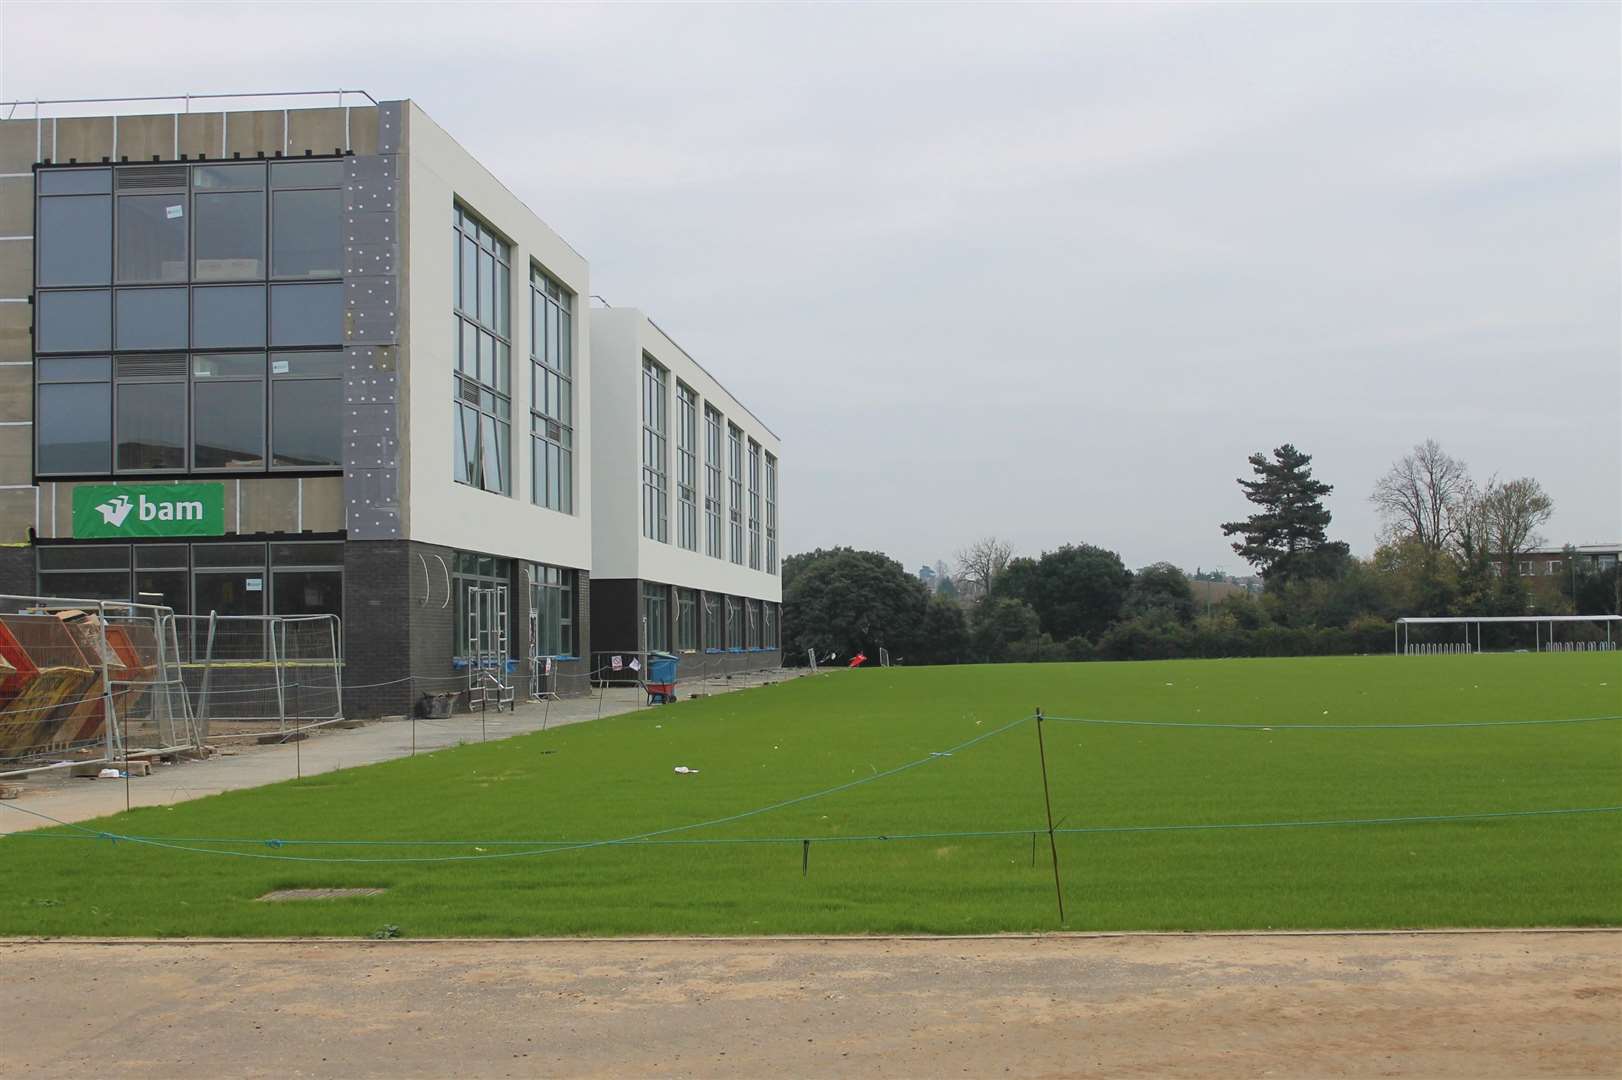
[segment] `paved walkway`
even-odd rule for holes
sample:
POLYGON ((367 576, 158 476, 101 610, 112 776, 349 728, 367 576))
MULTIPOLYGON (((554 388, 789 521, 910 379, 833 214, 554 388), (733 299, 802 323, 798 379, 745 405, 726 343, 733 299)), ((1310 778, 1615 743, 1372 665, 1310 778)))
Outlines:
MULTIPOLYGON (((314 730, 301 742, 259 747, 252 739, 216 740, 221 753, 209 759, 154 766, 150 776, 124 780, 71 779, 62 772, 0 782, 23 788, 20 799, 0 801, 0 835, 51 825, 49 820, 22 811, 33 811, 68 823, 110 815, 129 807, 163 805, 340 769, 356 767, 466 743, 498 739, 646 708, 646 696, 635 687, 614 687, 593 695, 537 704, 521 703, 514 712, 459 714, 448 720, 386 720, 348 729, 332 726, 314 730)), ((788 670, 710 680, 699 689, 706 693, 735 692, 795 677, 803 672, 788 670)))
POLYGON ((1622 934, 1613 931, 1370 935, 1191 935, 946 939, 541 940, 480 942, 0 943, 0 999, 6 1075, 173 1077, 299 1076, 1022 1077, 1095 1076, 1216 1077, 1614 1077, 1622 1073, 1622 934))

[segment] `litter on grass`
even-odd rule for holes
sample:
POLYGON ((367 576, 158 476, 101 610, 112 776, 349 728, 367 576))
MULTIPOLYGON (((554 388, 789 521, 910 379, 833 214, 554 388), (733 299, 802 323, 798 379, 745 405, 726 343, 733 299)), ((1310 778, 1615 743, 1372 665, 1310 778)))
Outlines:
POLYGON ((672 770, 676 773, 685 775, 690 774, 698 774, 700 770, 688 767, 684 765, 678 765, 672 770))

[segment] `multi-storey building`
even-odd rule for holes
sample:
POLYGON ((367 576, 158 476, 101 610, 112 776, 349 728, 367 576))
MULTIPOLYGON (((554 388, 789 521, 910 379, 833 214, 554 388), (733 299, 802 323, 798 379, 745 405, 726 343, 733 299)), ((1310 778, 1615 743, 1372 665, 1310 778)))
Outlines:
POLYGON ((591 311, 593 376, 592 453, 594 458, 592 623, 597 654, 673 651, 701 658, 705 672, 776 664, 780 656, 781 613, 779 508, 780 446, 777 437, 642 312, 627 308, 601 308, 591 311))
MULTIPOLYGON (((503 650, 522 676, 545 660, 552 690, 584 689, 592 638, 593 530, 622 524, 594 516, 593 454, 595 426, 616 427, 631 444, 643 429, 633 391, 626 413, 594 407, 588 262, 413 103, 346 96, 334 107, 209 111, 193 98, 183 112, 0 120, 0 541, 0 592, 117 600, 155 593, 179 613, 262 614, 329 612, 342 616, 348 708, 353 712, 404 711, 421 691, 453 687, 472 655, 503 650)), ((777 456, 777 443, 711 381, 691 373, 684 384, 724 404, 728 424, 748 423, 751 454, 777 456)), ((761 553, 750 553, 760 585, 694 578, 740 599, 777 599, 761 553)), ((666 520, 671 545, 686 522, 666 520)))

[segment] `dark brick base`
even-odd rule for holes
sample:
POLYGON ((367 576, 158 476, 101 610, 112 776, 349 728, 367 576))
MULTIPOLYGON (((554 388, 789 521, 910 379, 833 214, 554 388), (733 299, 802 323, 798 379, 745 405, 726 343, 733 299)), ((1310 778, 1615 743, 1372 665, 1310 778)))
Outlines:
MULTIPOLYGON (((360 717, 411 713, 425 693, 454 692, 464 704, 468 675, 452 665, 459 648, 452 589, 455 549, 405 541, 352 541, 345 544, 345 715, 360 717)), ((512 653, 521 658, 528 657, 528 582, 520 568, 509 585, 512 653)), ((585 660, 555 664, 553 686, 564 695, 588 692, 585 660)), ((590 639, 590 574, 579 570, 575 601, 577 634, 583 654, 590 639)), ((521 662, 515 676, 519 698, 528 695, 528 663, 521 662)))

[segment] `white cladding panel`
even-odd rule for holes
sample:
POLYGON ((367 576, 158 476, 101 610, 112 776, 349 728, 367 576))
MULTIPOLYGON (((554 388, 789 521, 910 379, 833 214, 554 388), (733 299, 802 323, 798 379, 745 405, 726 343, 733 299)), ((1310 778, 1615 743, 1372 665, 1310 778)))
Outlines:
POLYGON ((467 550, 576 568, 591 567, 591 388, 588 263, 412 102, 408 103, 405 322, 407 360, 402 411, 405 487, 405 533, 410 539, 467 550), (453 436, 456 352, 451 231, 455 203, 460 202, 511 244, 512 494, 507 497, 454 482, 453 436), (529 268, 534 262, 574 292, 575 444, 574 513, 565 514, 535 506, 530 500, 530 363, 529 268))
MULTIPOLYGON (((593 578, 634 578, 777 602, 781 601, 781 577, 704 553, 703 485, 704 445, 703 406, 708 403, 778 460, 778 565, 784 553, 782 526, 783 477, 780 440, 639 310, 628 308, 592 309, 591 363, 596 394, 591 415, 592 447, 597 488, 593 508, 593 578), (645 538, 641 517, 641 375, 644 355, 667 369, 667 410, 668 544, 645 538), (676 383, 684 383, 699 394, 698 475, 699 551, 686 550, 677 544, 677 426, 676 383)), ((764 465, 762 469, 762 549, 764 566, 764 465)), ((723 504, 728 479, 723 461, 723 504)), ((723 535, 728 527, 723 505, 723 535)), ((747 500, 747 453, 744 486, 747 500)))

